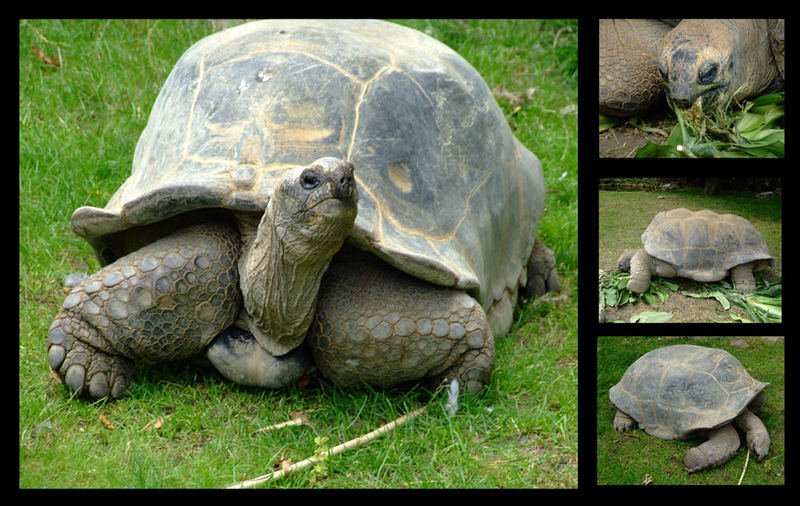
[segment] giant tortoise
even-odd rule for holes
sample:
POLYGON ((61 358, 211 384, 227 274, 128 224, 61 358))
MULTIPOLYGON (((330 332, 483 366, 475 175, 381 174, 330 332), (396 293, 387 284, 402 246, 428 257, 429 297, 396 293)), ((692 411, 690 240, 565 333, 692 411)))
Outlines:
POLYGON ((600 19, 599 24, 599 109, 602 114, 626 117, 644 113, 663 103, 665 95, 672 106, 687 109, 699 100, 703 111, 725 107, 731 102, 782 88, 784 75, 784 19, 697 19, 675 20, 635 19, 600 19))
POLYGON ((761 234, 744 218, 731 214, 718 214, 708 210, 694 212, 684 208, 658 212, 641 236, 643 248, 627 250, 618 258, 617 268, 632 273, 626 289, 638 293, 645 292, 649 287, 651 276, 672 277, 680 276, 703 282, 720 281, 730 273, 737 289, 746 292, 755 291, 755 281, 753 273, 762 271, 773 263, 773 259, 761 234))
POLYGON ((688 472, 695 472, 721 465, 734 456, 740 445, 740 438, 732 422, 745 432, 748 449, 757 460, 762 460, 768 453, 770 438, 762 421, 754 414, 765 402, 764 390, 769 384, 754 379, 736 358, 725 350, 691 345, 672 345, 652 350, 635 361, 627 370, 620 381, 608 391, 610 400, 617 409, 613 424, 617 431, 626 432, 639 427, 649 434, 665 440, 707 438, 706 442, 689 450, 684 457, 684 466, 688 472))
POLYGON ((204 353, 224 376, 241 384, 277 387, 292 383, 314 365, 339 386, 363 382, 386 386, 426 378, 456 380, 462 388, 476 393, 488 380, 494 363, 494 337, 507 333, 520 289, 537 294, 559 287, 553 254, 536 239, 537 225, 544 211, 545 191, 540 161, 516 139, 485 82, 463 58, 441 43, 417 31, 387 22, 359 20, 250 22, 212 35, 194 44, 178 61, 158 96, 135 151, 132 173, 103 209, 85 206, 74 211, 70 227, 93 246, 103 267, 71 290, 47 335, 49 363, 70 389, 94 398, 123 396, 132 380, 135 360, 170 361, 204 353))

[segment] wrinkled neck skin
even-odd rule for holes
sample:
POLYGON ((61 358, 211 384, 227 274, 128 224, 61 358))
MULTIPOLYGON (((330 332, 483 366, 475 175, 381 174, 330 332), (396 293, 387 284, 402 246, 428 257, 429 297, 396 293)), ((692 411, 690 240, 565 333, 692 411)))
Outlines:
POLYGON ((301 343, 313 318, 321 279, 335 253, 339 250, 352 227, 355 216, 354 210, 351 218, 328 220, 310 210, 298 215, 293 209, 283 209, 274 197, 269 203, 259 225, 257 233, 250 247, 243 253, 239 263, 240 278, 245 310, 240 318, 254 335, 261 346, 275 356, 283 355, 301 343))
POLYGON ((725 99, 720 101, 723 106, 731 99, 739 101, 751 96, 756 95, 768 87, 776 78, 778 74, 776 66, 769 63, 773 58, 768 35, 767 20, 763 19, 731 19, 725 20, 725 26, 729 27, 731 37, 737 41, 735 48, 739 61, 738 70, 736 66, 737 62, 734 62, 734 71, 725 99))

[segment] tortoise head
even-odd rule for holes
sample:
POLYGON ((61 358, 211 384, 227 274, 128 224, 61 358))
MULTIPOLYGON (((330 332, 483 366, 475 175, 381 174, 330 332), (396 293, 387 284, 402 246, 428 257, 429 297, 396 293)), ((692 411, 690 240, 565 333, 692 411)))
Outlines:
POLYGON ((682 21, 659 44, 658 66, 668 100, 673 107, 688 108, 698 101, 704 112, 725 107, 733 100, 740 100, 761 93, 774 83, 779 74, 771 48, 768 20, 762 19, 695 19, 682 21))
POLYGON ((725 20, 685 20, 674 29, 662 40, 659 48, 658 67, 668 100, 674 108, 688 109, 698 101, 703 110, 707 112, 715 107, 724 107, 737 90, 737 73, 741 60, 741 40, 735 27, 724 23, 725 20))
POLYGON ((617 260, 617 269, 626 272, 630 271, 630 262, 633 255, 637 253, 640 249, 626 249, 617 260))
POLYGON ((304 256, 313 256, 330 257, 339 250, 345 238, 351 232, 357 212, 358 197, 353 174, 353 166, 348 162, 329 157, 317 160, 308 166, 289 171, 276 187, 269 203, 266 214, 272 214, 273 224, 284 245, 284 252, 300 260, 304 256))

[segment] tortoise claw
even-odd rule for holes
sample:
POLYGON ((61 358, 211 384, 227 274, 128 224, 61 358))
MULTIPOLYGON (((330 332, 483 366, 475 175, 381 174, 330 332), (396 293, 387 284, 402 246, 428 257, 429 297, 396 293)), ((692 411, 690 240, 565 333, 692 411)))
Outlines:
POLYGON ((48 358, 51 369, 58 374, 68 388, 78 395, 98 399, 109 397, 118 398, 123 397, 133 376, 134 366, 131 360, 120 356, 108 354, 98 350, 74 337, 71 332, 65 332, 63 326, 69 326, 70 317, 56 319, 50 330, 48 338, 48 358))

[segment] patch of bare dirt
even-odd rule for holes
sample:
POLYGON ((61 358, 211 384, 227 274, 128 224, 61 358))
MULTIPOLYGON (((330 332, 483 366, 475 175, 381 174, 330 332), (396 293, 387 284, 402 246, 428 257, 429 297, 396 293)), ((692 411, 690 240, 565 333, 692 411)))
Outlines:
POLYGON ((628 123, 616 126, 599 133, 599 157, 604 158, 632 158, 637 150, 646 145, 649 139, 658 144, 664 145, 675 121, 668 112, 658 112, 635 121, 645 128, 638 128, 628 123))

